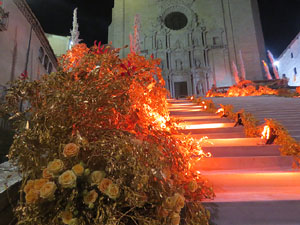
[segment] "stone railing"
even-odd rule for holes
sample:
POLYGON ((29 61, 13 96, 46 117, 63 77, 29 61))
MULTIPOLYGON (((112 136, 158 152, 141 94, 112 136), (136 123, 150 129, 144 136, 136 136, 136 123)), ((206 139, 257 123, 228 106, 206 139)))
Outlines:
POLYGON ((7 162, 0 164, 0 225, 3 225, 14 224, 13 208, 15 207, 19 196, 19 189, 21 180, 21 176, 17 173, 17 168, 13 166, 8 162, 7 162))

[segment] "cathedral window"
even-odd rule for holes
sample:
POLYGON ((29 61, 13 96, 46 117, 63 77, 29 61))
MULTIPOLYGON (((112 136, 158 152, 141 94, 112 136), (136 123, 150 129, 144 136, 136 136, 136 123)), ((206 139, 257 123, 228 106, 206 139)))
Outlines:
POLYGON ((291 58, 294 58, 294 56, 292 52, 291 54, 291 58))
POLYGON ((48 65, 49 61, 49 59, 47 55, 45 55, 44 61, 44 65, 43 63, 45 69, 47 70, 48 65))
POLYGON ((295 66, 294 70, 294 74, 297 74, 297 68, 295 66))
POLYGON ((48 70, 49 75, 51 73, 53 68, 52 63, 49 63, 48 70))
POLYGON ((180 30, 184 28, 187 25, 188 21, 187 16, 180 12, 170 12, 165 18, 164 22, 166 26, 167 27, 172 30, 180 30))
POLYGON ((38 57, 41 63, 42 61, 43 63, 44 54, 44 50, 41 46, 39 49, 39 53, 38 57))

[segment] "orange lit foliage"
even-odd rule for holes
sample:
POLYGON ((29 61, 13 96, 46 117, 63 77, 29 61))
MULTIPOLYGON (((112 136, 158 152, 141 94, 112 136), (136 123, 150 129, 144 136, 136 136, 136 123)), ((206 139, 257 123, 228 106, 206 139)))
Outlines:
MULTIPOLYGON (((124 219, 119 212, 126 213, 128 209, 129 199, 140 202, 135 205, 130 205, 135 216, 139 214, 159 221, 156 211, 167 198, 178 192, 184 195, 185 199, 194 203, 186 205, 188 209, 186 219, 189 224, 202 224, 196 218, 203 218, 205 214, 198 213, 199 209, 198 201, 205 198, 213 198, 213 192, 210 186, 198 171, 192 170, 194 164, 207 155, 201 150, 201 143, 188 136, 176 135, 180 132, 178 124, 169 117, 166 98, 168 94, 159 67, 160 60, 151 58, 147 59, 134 53, 129 54, 125 59, 119 59, 119 49, 113 49, 109 46, 94 45, 90 50, 83 44, 79 44, 61 58, 59 71, 50 75, 45 75, 41 81, 20 81, 13 85, 8 101, 18 103, 20 98, 26 99, 31 103, 30 114, 30 128, 24 131, 24 126, 16 133, 23 133, 16 138, 10 153, 10 159, 17 159, 19 168, 31 177, 39 177, 42 170, 50 161, 61 155, 59 148, 70 141, 79 143, 83 149, 80 160, 89 168, 98 169, 97 165, 114 165, 105 169, 107 175, 119 181, 120 188, 124 191, 129 189, 128 195, 117 202, 117 208, 111 207, 112 202, 108 202, 102 207, 110 211, 113 215, 124 219), (133 181, 143 175, 149 176, 149 189, 143 189, 147 197, 147 204, 143 203, 144 207, 139 207, 142 201, 135 198, 142 191, 131 186, 133 181), (196 182, 196 189, 190 187, 191 182, 196 182), (28 171, 28 167, 37 169, 28 171)), ((18 113, 18 107, 10 108, 11 113, 18 113)), ((171 224, 165 220, 162 224, 171 224)))
MULTIPOLYGON (((95 46, 89 50, 85 45, 77 45, 63 57, 63 67, 65 72, 72 71, 70 74, 75 81, 71 80, 72 85, 78 85, 78 92, 85 93, 84 96, 93 96, 95 93, 91 90, 90 86, 94 86, 98 91, 94 97, 95 101, 89 101, 88 103, 83 100, 69 111, 70 116, 74 118, 73 131, 74 134, 79 131, 82 136, 89 137, 92 142, 91 135, 98 129, 115 129, 127 131, 135 135, 138 139, 152 142, 158 144, 165 156, 167 168, 173 174, 177 174, 179 167, 183 174, 177 176, 187 181, 191 181, 197 177, 201 180, 197 171, 191 171, 190 167, 200 159, 207 156, 202 150, 199 144, 194 139, 187 137, 172 137, 171 134, 179 134, 178 125, 175 121, 170 118, 167 106, 167 91, 164 87, 165 83, 161 74, 161 70, 158 66, 161 60, 152 58, 148 59, 131 52, 125 59, 119 59, 118 54, 119 49, 113 50, 108 46, 106 47, 95 46), (97 113, 92 110, 96 104, 98 108, 97 113), (182 154, 183 158, 178 159, 177 154, 182 154)), ((204 197, 198 196, 198 200, 204 197)))
POLYGON ((297 93, 300 97, 300 87, 297 87, 296 90, 297 93))
POLYGON ((252 96, 271 95, 277 95, 278 93, 278 91, 265 86, 259 86, 257 90, 257 88, 255 84, 251 81, 247 80, 243 81, 242 81, 237 85, 231 86, 227 91, 226 93, 221 93, 216 91, 216 89, 212 90, 209 90, 206 96, 207 97, 231 97, 248 96, 252 96))

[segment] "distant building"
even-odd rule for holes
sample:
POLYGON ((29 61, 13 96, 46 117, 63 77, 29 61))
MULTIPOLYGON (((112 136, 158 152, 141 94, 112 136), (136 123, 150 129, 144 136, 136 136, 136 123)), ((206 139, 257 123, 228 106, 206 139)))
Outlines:
POLYGON ((30 80, 39 79, 41 75, 55 71, 58 65, 56 57, 40 24, 28 5, 25 0, 2 0, 3 3, 0 7, 0 87, 4 87, 7 83, 16 79, 23 73, 26 71, 30 80))
MULTIPOLYGON (((225 86, 230 86, 235 83, 232 66, 233 61, 240 68, 239 52, 242 51, 247 80, 259 80, 263 79, 261 60, 265 58, 265 50, 257 0, 150 0, 141 0, 135 1, 115 0, 112 15, 112 22, 109 28, 108 41, 112 41, 113 46, 117 48, 130 44, 129 34, 133 32, 133 27, 136 14, 139 14, 140 24, 139 36, 141 53, 148 57, 153 54, 157 58, 161 59, 161 68, 166 83, 166 87, 170 92, 172 97, 181 97, 189 95, 204 95, 214 85, 218 87, 225 86)), ((125 57, 129 51, 128 47, 120 52, 121 57, 125 57)))
POLYGON ((71 46, 70 45, 70 36, 63 36, 51 34, 46 34, 46 36, 56 56, 57 57, 58 57, 64 54, 69 50, 71 46))
POLYGON ((300 41, 299 36, 300 38, 300 32, 279 57, 277 60, 277 65, 280 77, 281 78, 285 75, 289 80, 288 86, 300 86, 300 41))

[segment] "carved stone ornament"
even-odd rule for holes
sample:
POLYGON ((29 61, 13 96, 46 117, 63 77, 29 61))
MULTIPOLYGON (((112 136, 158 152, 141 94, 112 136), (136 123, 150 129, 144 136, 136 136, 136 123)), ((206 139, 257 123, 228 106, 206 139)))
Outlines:
POLYGON ((188 6, 191 6, 194 2, 196 0, 155 0, 158 2, 162 3, 163 5, 178 4, 184 4, 188 6))
MULTIPOLYGON (((165 25, 165 18, 171 13, 175 12, 179 12, 185 15, 187 19, 187 25, 182 29, 186 29, 190 30, 195 28, 199 26, 200 24, 198 21, 198 17, 196 13, 189 7, 187 5, 179 4, 176 5, 172 0, 172 4, 167 4, 165 5, 164 3, 162 4, 166 6, 162 6, 163 11, 162 13, 152 25, 153 26, 153 30, 157 31, 159 30, 164 32, 165 33, 169 33, 170 29, 165 25)), ((175 2, 179 2, 183 2, 178 0, 175 2)))

